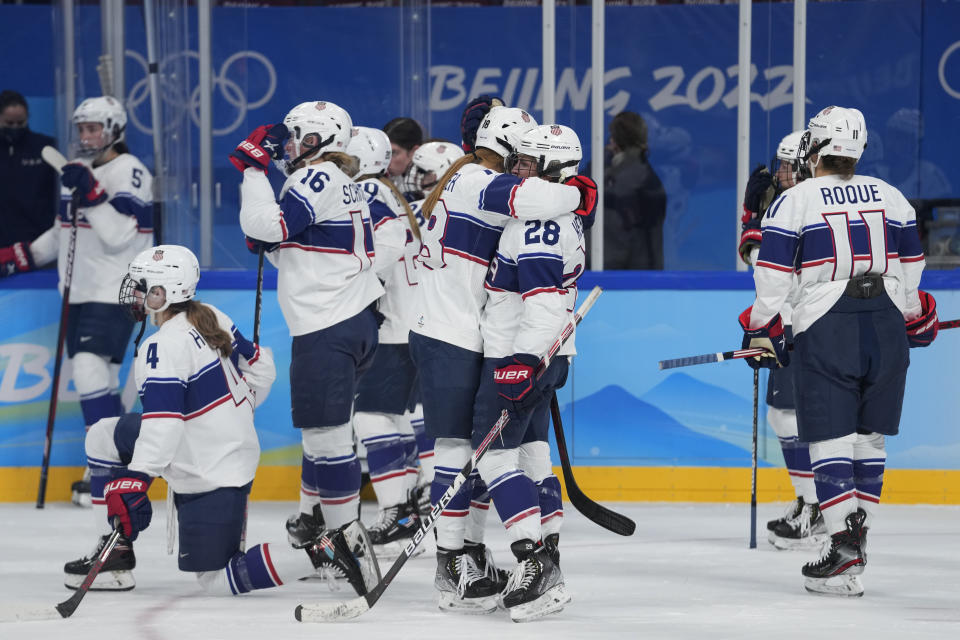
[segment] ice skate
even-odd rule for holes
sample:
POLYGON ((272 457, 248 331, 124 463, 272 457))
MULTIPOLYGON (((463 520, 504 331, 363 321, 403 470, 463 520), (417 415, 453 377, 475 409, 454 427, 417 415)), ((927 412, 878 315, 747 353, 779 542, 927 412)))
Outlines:
POLYGON ((559 537, 559 533, 556 533, 545 536, 543 542, 548 554, 555 565, 559 568, 560 566, 559 537))
POLYGON ((787 508, 782 517, 767 522, 767 527, 768 531, 772 532, 776 529, 778 525, 783 524, 790 520, 795 519, 799 516, 805 503, 802 497, 798 496, 787 508))
POLYGON ((371 548, 366 532, 359 522, 355 521, 341 528, 322 531, 313 542, 304 547, 316 570, 323 576, 334 591, 340 589, 336 584, 337 579, 346 579, 354 589, 358 595, 365 595, 380 579, 379 568, 371 548))
POLYGON ((818 503, 804 503, 796 518, 788 519, 778 524, 768 535, 769 542, 778 549, 785 550, 793 550, 812 549, 823 545, 828 537, 825 524, 818 503))
POLYGON ((71 500, 74 505, 85 508, 92 508, 92 501, 90 479, 90 471, 87 467, 81 480, 72 483, 71 488, 71 500))
POLYGON ((502 595, 503 606, 509 610, 511 618, 514 622, 528 622, 560 611, 572 600, 567 592, 560 570, 552 561, 546 548, 528 539, 511 543, 511 548, 519 563, 511 575, 502 595))
POLYGON ((435 587, 439 592, 438 606, 441 610, 469 614, 483 614, 495 611, 499 605, 499 593, 497 585, 481 571, 470 553, 460 550, 448 550, 440 548, 437 553, 438 564, 435 579, 435 587))
POLYGON ((497 567, 490 550, 482 543, 473 543, 465 540, 463 551, 471 556, 475 564, 480 572, 494 583, 498 593, 502 592, 510 576, 510 572, 497 567))
MULTIPOLYGON (((415 498, 381 510, 378 521, 368 529, 369 537, 378 558, 387 559, 394 559, 400 555, 419 530, 419 514, 415 498)), ((419 545, 413 555, 418 555, 423 552, 423 546, 419 545)))
MULTIPOLYGON (((136 560, 131 541, 125 537, 121 535, 90 588, 91 591, 124 591, 134 589, 135 582, 132 572, 136 565, 136 560)), ((64 564, 64 585, 69 589, 77 590, 83 582, 110 536, 108 533, 100 537, 96 546, 88 555, 76 560, 64 564)))
POLYGON ((846 516, 846 530, 833 534, 825 544, 820 558, 814 562, 808 563, 802 568, 802 573, 805 577, 805 588, 812 593, 856 597, 862 596, 864 591, 858 576, 863 573, 866 562, 861 550, 862 526, 865 515, 862 509, 846 516))
POLYGON ((324 531, 324 519, 322 513, 321 505, 317 504, 312 507, 312 514, 300 513, 289 518, 286 522, 286 527, 288 534, 288 541, 295 548, 304 548, 313 542, 324 531))

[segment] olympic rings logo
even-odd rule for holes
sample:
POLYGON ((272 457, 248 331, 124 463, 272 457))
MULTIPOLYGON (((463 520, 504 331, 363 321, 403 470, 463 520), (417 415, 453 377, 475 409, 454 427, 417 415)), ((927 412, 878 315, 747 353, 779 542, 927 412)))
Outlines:
MULTIPOLYGON (((212 78, 213 90, 219 90, 224 100, 236 110, 233 120, 224 127, 213 127, 213 135, 224 136, 238 129, 245 119, 248 111, 262 107, 274 96, 277 85, 277 73, 271 61, 263 54, 251 50, 237 51, 227 58, 212 78), (248 65, 255 62, 262 66, 267 76, 267 89, 261 97, 250 102, 244 94, 240 82, 229 79, 228 75, 233 65, 241 61, 248 65)), ((187 98, 176 84, 175 79, 179 74, 185 75, 186 63, 200 61, 197 51, 183 51, 163 59, 160 63, 161 91, 161 100, 174 110, 174 125, 178 125, 188 113, 194 125, 199 126, 199 86, 194 87, 187 98)), ((152 124, 143 122, 138 116, 136 110, 142 103, 150 101, 148 64, 144 56, 138 52, 127 49, 125 55, 139 65, 145 76, 131 87, 127 101, 129 121, 142 133, 152 136, 152 124)))
POLYGON ((948 59, 952 53, 960 48, 960 39, 946 49, 942 55, 938 67, 938 76, 941 86, 947 94, 956 99, 960 99, 960 90, 955 89, 948 84, 946 77, 945 68, 948 59))

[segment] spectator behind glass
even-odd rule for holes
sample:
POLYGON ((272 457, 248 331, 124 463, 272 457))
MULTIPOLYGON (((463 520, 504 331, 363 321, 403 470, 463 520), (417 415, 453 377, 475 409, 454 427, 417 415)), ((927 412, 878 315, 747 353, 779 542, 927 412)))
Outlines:
POLYGON ((59 181, 57 173, 41 159, 41 150, 45 145, 56 146, 54 138, 31 131, 28 126, 29 113, 25 98, 17 91, 5 90, 0 93, 0 246, 9 246, 19 242, 31 242, 52 226, 55 218, 59 196, 59 181))
POLYGON ((622 112, 614 117, 609 126, 610 136, 605 155, 604 236, 604 270, 663 270, 663 226, 666 213, 666 193, 660 179, 647 160, 649 154, 646 123, 638 113, 622 112))
POLYGON ((408 201, 415 201, 424 197, 416 182, 416 169, 413 165, 413 156, 415 152, 424 142, 425 134, 422 127, 416 120, 406 117, 397 117, 384 125, 383 130, 389 137, 391 144, 392 155, 390 164, 387 170, 388 176, 408 201))

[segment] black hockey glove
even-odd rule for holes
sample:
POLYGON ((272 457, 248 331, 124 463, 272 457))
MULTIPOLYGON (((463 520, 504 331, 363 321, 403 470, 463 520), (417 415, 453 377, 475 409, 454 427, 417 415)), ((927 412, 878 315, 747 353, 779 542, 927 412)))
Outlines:
POLYGON ((752 369, 786 367, 789 363, 789 352, 785 337, 780 314, 776 314, 766 325, 753 329, 748 328, 752 309, 752 305, 739 315, 739 321, 744 332, 742 344, 743 349, 760 347, 767 350, 769 355, 745 358, 746 362, 752 369))
POLYGON ((763 199, 768 190, 773 186, 773 177, 765 165, 760 164, 753 171, 749 177, 745 190, 743 205, 745 213, 749 213, 752 217, 759 217, 763 214, 762 207, 763 199))
POLYGON ((94 176, 90 168, 81 163, 68 163, 62 167, 61 180, 63 186, 73 191, 78 195, 77 206, 82 207, 90 207, 101 204, 107 200, 107 194, 94 176))
POLYGON ((476 133, 482 121, 485 116, 493 106, 504 106, 503 100, 498 97, 487 95, 481 95, 468 103, 465 108, 461 118, 461 125, 462 147, 466 153, 472 153, 475 149, 476 133))

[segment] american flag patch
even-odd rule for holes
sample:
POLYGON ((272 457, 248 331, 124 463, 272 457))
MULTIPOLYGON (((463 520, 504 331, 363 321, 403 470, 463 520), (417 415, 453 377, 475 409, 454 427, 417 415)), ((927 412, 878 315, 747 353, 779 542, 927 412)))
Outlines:
POLYGON ((555 136, 557 136, 561 135, 562 131, 562 129, 557 125, 553 125, 552 127, 551 125, 550 133, 555 136))
POLYGON ((159 261, 163 260, 164 252, 162 249, 156 249, 153 255, 153 260, 155 261, 159 261))
POLYGON ((326 106, 326 102, 320 101, 315 104, 315 106, 316 110, 321 111, 325 110, 326 106))
POLYGON ((521 112, 521 117, 524 122, 530 122, 530 116, 524 111, 521 112))

